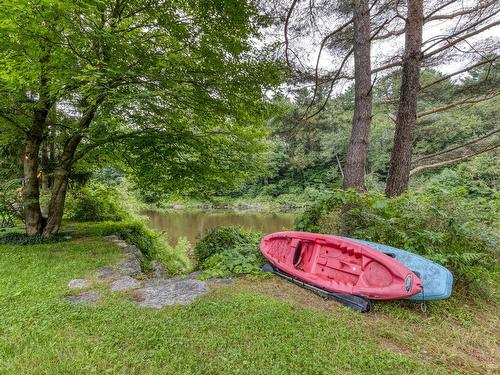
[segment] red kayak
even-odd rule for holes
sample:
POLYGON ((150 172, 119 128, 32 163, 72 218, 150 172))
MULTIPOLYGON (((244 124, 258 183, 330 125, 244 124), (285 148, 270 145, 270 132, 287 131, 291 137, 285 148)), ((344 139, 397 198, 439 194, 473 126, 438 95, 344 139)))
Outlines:
POLYGON ((422 289, 422 283, 418 276, 393 258, 359 243, 335 236, 312 233, 287 231, 274 233, 266 236, 262 239, 260 246, 261 252, 269 262, 282 271, 302 281, 330 292, 356 295, 374 299, 387 300, 405 298, 419 293, 422 289))

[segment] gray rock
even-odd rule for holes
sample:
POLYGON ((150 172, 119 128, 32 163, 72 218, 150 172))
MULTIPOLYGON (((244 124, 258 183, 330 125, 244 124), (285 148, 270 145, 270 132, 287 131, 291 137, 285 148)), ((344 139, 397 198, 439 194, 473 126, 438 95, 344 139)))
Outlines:
POLYGON ((189 279, 195 279, 202 274, 202 271, 196 271, 191 273, 186 277, 189 279))
POLYGON ((152 278, 144 280, 144 287, 146 288, 153 287, 157 287, 163 285, 167 283, 176 281, 180 281, 181 279, 180 277, 176 276, 177 277, 169 278, 152 278))
POLYGON ((139 304, 144 307, 160 308, 166 305, 183 304, 190 304, 195 298, 208 292, 208 286, 204 281, 190 279, 184 280, 164 279, 163 282, 160 282, 155 286, 148 287, 138 290, 140 298, 139 304))
POLYGON ((141 273, 141 262, 135 256, 131 255, 130 255, 125 259, 123 260, 116 265, 116 268, 119 274, 123 276, 139 276, 141 273))
POLYGON ((214 278, 212 279, 208 279, 207 282, 208 284, 213 285, 225 285, 233 283, 233 280, 231 279, 218 278, 214 278))
POLYGON ((139 281, 129 276, 125 276, 123 277, 118 279, 113 282, 110 287, 111 291, 124 291, 129 290, 136 289, 140 288, 141 285, 139 281))
POLYGON ((134 254, 128 253, 125 259, 124 259, 115 265, 111 266, 107 266, 97 269, 96 274, 96 278, 101 281, 108 281, 116 279, 121 277, 128 276, 132 277, 141 275, 142 271, 141 266, 141 262, 134 254))
POLYGON ((115 268, 110 266, 107 266, 97 269, 96 274, 96 279, 100 280, 101 281, 107 281, 118 278, 122 276, 119 271, 115 268))
POLYGON ((68 296, 67 295, 66 300, 72 303, 75 303, 87 305, 92 305, 98 303, 100 300, 100 294, 96 291, 87 291, 78 294, 76 295, 68 296))
POLYGON ((91 286, 91 281, 86 279, 73 279, 69 281, 68 286, 68 287, 72 289, 87 288, 91 286))
POLYGON ((144 257, 141 251, 137 246, 129 244, 126 248, 127 253, 128 253, 133 255, 140 260, 143 260, 144 257))
POLYGON ((71 240, 72 238, 72 236, 68 235, 66 235, 62 238, 65 240, 71 240))
POLYGON ((105 236, 104 239, 110 241, 118 241, 120 240, 118 236, 114 235, 108 235, 110 236, 105 236))
POLYGON ((154 260, 150 262, 150 266, 153 270, 154 277, 157 278, 163 278, 167 275, 165 267, 162 262, 157 260, 154 260))
POLYGON ((124 241, 118 240, 120 241, 113 241, 116 245, 117 246, 124 249, 128 247, 129 245, 124 241))

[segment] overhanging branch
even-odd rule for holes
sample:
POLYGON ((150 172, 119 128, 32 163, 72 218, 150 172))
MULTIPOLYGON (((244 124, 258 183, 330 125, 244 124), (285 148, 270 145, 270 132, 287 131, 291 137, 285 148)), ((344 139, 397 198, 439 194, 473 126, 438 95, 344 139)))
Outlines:
POLYGON ((478 98, 469 98, 453 102, 445 106, 436 108, 430 110, 424 111, 417 113, 417 118, 421 118, 432 114, 442 112, 456 107, 461 105, 468 104, 474 104, 491 99, 499 95, 500 95, 500 90, 491 94, 486 94, 485 96, 478 98))

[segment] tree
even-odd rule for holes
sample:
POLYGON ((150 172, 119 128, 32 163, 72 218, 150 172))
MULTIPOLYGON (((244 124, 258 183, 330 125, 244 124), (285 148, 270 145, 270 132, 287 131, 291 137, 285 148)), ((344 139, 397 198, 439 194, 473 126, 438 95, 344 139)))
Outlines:
POLYGON ((411 164, 412 152, 417 116, 417 94, 419 90, 420 68, 420 64, 422 56, 421 50, 423 25, 423 0, 415 0, 408 3, 408 11, 405 38, 405 53, 403 59, 403 67, 401 83, 399 106, 396 122, 396 129, 393 150, 391 155, 390 168, 385 191, 387 196, 393 196, 401 194, 407 188, 411 164))
POLYGON ((355 96, 354 109, 351 134, 347 154, 343 183, 343 189, 354 188, 360 189, 364 188, 364 179, 367 161, 368 149, 368 140, 372 114, 371 56, 370 52, 371 44, 370 11, 369 5, 367 0, 355 0, 354 5, 354 75, 355 82, 354 84, 355 96))
POLYGON ((372 113, 372 94, 371 45, 372 41, 389 21, 395 17, 391 9, 392 1, 373 2, 357 1, 351 2, 339 1, 335 2, 327 1, 310 2, 304 5, 297 1, 289 2, 284 23, 284 53, 286 62, 294 73, 295 82, 313 84, 311 100, 302 117, 306 120, 312 118, 324 110, 333 93, 338 90, 342 90, 341 86, 351 79, 355 81, 355 100, 351 135, 344 172, 343 188, 351 188, 364 189, 364 182, 368 150, 368 142, 372 113), (309 67, 307 63, 308 52, 315 55, 315 67, 309 67), (313 45, 317 51, 301 51, 304 45, 313 45), (330 63, 327 69, 321 67, 327 53, 330 63), (350 64, 354 54, 353 72, 350 64), (306 35, 309 40, 305 41, 300 37, 306 35), (304 33, 305 29, 310 33, 304 33), (325 95, 319 94, 325 91, 325 95))
POLYGON ((417 1, 407 3, 408 13, 405 27, 388 32, 380 38, 388 38, 405 33, 405 51, 402 62, 398 60, 394 62, 387 63, 375 70, 380 71, 403 65, 402 78, 394 142, 386 188, 386 195, 391 196, 399 195, 407 189, 411 171, 412 155, 417 119, 450 109, 460 105, 478 102, 497 95, 496 91, 487 93, 486 97, 477 99, 467 98, 446 105, 421 112, 417 112, 417 99, 420 92, 459 74, 463 73, 486 63, 492 64, 497 57, 489 58, 483 57, 492 52, 489 43, 483 44, 471 41, 473 38, 499 24, 494 18, 498 11, 498 3, 494 1, 484 1, 469 7, 460 6, 446 13, 439 13, 445 9, 458 5, 456 0, 443 3, 437 2, 430 5, 430 10, 424 16, 423 4, 417 1), (442 60, 452 61, 461 58, 466 60, 471 53, 480 56, 484 60, 428 84, 421 88, 419 84, 420 74, 420 67, 422 63, 432 66, 440 64, 442 60), (449 20, 456 23, 447 33, 422 41, 423 25, 439 20, 449 20), (469 50, 460 48, 460 44, 466 44, 469 50))
MULTIPOLYGON (((209 175, 212 184, 224 185, 234 168, 250 172, 253 160, 242 155, 258 144, 264 132, 262 125, 267 113, 264 92, 280 81, 279 69, 265 57, 265 52, 254 49, 252 42, 265 22, 251 1, 233 1, 215 2, 206 0, 155 2, 144 0, 117 0, 72 2, 68 1, 30 3, 22 0, 11 0, 0 4, 0 63, 4 68, 0 74, 0 126, 12 138, 23 139, 23 197, 27 234, 49 236, 59 231, 70 177, 77 162, 96 162, 105 151, 125 161, 142 160, 137 175, 144 178, 165 177, 177 187, 192 187, 209 175), (42 150, 46 146, 54 149, 51 193, 47 218, 43 217, 40 202, 40 186, 42 150), (228 162, 218 164, 214 161, 240 142, 239 152, 233 152, 228 162), (204 155, 212 145, 209 168, 204 172, 204 155), (177 167, 169 170, 170 164, 158 161, 175 161, 177 167), (153 146, 159 151, 173 154, 165 155, 154 151, 153 146), (193 171, 197 174, 181 175, 186 171, 193 171)), ((235 177, 246 175, 240 171, 235 177)))

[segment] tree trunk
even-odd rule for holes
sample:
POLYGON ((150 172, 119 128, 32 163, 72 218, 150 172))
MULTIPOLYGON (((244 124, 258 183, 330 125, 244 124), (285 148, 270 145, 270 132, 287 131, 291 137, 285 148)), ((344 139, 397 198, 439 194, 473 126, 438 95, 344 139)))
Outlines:
POLYGON ((367 0, 354 0, 354 52, 355 74, 355 104, 350 141, 348 148, 345 168, 344 172, 343 189, 354 188, 360 190, 364 190, 364 180, 367 161, 368 145, 368 140, 371 122, 372 112, 371 71, 370 49, 371 45, 370 38, 370 15, 369 4, 367 0))
POLYGON ((22 191, 26 232, 29 236, 41 234, 43 229, 43 218, 40 206, 39 197, 38 162, 39 152, 43 134, 43 130, 46 114, 44 110, 34 110, 33 123, 25 143, 23 159, 23 166, 24 178, 22 191))
POLYGON ((408 13, 406 22, 405 43, 405 51, 403 59, 402 79, 401 84, 399 105, 396 123, 394 146, 392 151, 388 178, 385 192, 387 196, 396 196, 401 194, 407 189, 410 175, 413 144, 414 143, 417 115, 417 98, 419 89, 420 67, 422 56, 421 48, 422 44, 423 10, 423 0, 408 1, 408 13))
POLYGON ((38 153, 40 149, 40 139, 32 133, 28 138, 24 147, 23 168, 24 172, 23 195, 24 217, 26 224, 26 233, 30 236, 42 233, 43 225, 43 221, 42 212, 40 208, 40 192, 38 184, 38 153))
POLYGON ((39 155, 45 129, 47 125, 47 118, 53 103, 50 97, 50 93, 49 89, 50 83, 47 74, 47 70, 51 55, 51 49, 42 43, 42 53, 39 60, 40 70, 38 100, 33 110, 32 122, 31 127, 26 133, 23 161, 23 186, 22 191, 26 233, 30 236, 42 234, 45 222, 41 210, 39 198, 40 194, 39 185, 39 155))
MULTIPOLYGON (((48 208, 48 219, 45 227, 43 231, 43 236, 49 236, 58 233, 61 224, 64 211, 64 207, 69 177, 72 168, 75 161, 75 154, 82 137, 79 133, 71 137, 65 145, 58 168, 55 170, 54 174, 52 190, 48 208)), ((83 125, 88 126, 93 118, 93 114, 89 118, 85 114, 82 120, 89 121, 83 125)))
POLYGON ((63 167, 57 169, 54 174, 51 198, 49 202, 48 211, 48 218, 45 226, 43 230, 43 235, 47 237, 57 233, 60 228, 64 211, 64 206, 68 184, 68 180, 70 171, 63 167))

